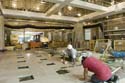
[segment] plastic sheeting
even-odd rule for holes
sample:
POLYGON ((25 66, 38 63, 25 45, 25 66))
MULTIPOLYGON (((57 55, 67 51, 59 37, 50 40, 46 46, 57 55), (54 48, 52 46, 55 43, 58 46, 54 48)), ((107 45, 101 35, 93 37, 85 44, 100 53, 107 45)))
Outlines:
POLYGON ((120 58, 121 57, 125 57, 125 52, 113 51, 111 54, 115 57, 120 58))

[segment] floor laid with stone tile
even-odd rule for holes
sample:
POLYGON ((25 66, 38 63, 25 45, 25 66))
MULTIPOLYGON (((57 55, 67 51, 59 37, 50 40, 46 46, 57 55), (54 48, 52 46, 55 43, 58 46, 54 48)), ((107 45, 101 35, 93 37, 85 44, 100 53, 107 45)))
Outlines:
MULTIPOLYGON (((71 63, 65 64, 64 65, 61 61, 60 55, 56 55, 52 57, 50 57, 50 53, 49 55, 46 51, 40 50, 33 50, 23 51, 17 50, 19 51, 12 51, 1 53, 0 54, 0 83, 84 83, 83 76, 83 69, 79 62, 74 66, 73 67, 71 63)), ((120 79, 119 83, 124 83, 125 81, 123 77, 122 79, 120 79)), ((89 73, 89 75, 92 75, 92 73, 89 73)))

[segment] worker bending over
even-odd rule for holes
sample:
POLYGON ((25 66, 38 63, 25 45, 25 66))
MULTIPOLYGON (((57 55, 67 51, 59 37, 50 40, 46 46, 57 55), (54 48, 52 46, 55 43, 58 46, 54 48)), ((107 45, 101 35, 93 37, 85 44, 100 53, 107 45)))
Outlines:
POLYGON ((116 83, 116 82, 118 78, 117 76, 113 76, 111 71, 109 67, 104 63, 102 61, 95 58, 91 56, 93 54, 90 52, 86 53, 83 53, 82 56, 82 64, 84 68, 84 75, 86 75, 85 72, 86 74, 88 70, 89 71, 95 73, 91 76, 91 80, 89 80, 93 83, 102 83, 104 82, 113 83, 111 82, 115 83, 116 83))
MULTIPOLYGON (((68 55, 69 61, 71 61, 73 64, 74 65, 76 60, 77 52, 77 50, 73 48, 73 47, 70 43, 65 50, 62 52, 66 55, 68 55)), ((64 57, 65 57, 65 56, 64 55, 64 57)))

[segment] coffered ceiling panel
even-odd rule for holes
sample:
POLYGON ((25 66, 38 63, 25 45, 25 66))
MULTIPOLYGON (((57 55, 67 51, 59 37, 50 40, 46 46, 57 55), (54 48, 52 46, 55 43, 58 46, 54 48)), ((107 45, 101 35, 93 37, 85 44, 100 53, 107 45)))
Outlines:
POLYGON ((6 18, 12 18, 30 20, 39 20, 43 22, 51 21, 52 22, 63 22, 68 23, 66 22, 72 23, 86 21, 94 19, 107 18, 105 19, 113 18, 110 16, 115 15, 120 13, 124 13, 125 5, 125 0, 0 0, 0 8, 1 12, 4 16, 6 18))
POLYGON ((82 1, 86 1, 87 2, 96 4, 108 7, 114 4, 117 4, 121 2, 124 2, 125 0, 80 0, 82 1))
POLYGON ((44 13, 50 8, 54 5, 54 3, 44 2, 43 2, 40 0, 2 0, 2 4, 3 8, 10 9, 15 9, 29 11, 41 12, 44 13))
POLYGON ((58 12, 56 14, 60 15, 61 12, 61 15, 65 16, 78 17, 79 17, 95 12, 93 11, 81 8, 74 7, 68 6, 67 6, 63 8, 58 12))

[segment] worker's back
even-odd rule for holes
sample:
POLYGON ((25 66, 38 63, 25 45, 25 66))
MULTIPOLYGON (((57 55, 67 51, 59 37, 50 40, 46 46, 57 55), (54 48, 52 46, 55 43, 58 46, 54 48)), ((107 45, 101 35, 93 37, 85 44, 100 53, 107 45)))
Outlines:
POLYGON ((67 55, 73 57, 71 58, 76 58, 77 52, 77 50, 73 48, 71 49, 66 49, 65 51, 67 55))
POLYGON ((105 64, 101 61, 93 57, 89 57, 85 59, 82 63, 83 63, 83 67, 86 68, 88 68, 88 70, 94 73, 95 73, 96 77, 97 78, 101 80, 106 80, 110 79, 112 75, 111 72, 110 68, 105 64))

